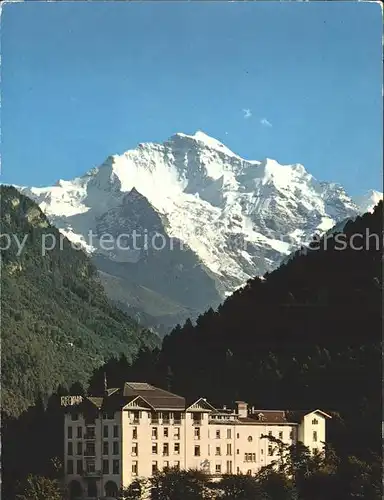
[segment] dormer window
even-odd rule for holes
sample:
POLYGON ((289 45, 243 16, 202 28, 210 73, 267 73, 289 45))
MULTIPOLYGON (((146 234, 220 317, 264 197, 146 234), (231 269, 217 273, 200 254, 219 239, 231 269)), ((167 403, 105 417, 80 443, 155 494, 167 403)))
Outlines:
POLYGON ((263 413, 259 413, 258 415, 258 419, 261 421, 264 421, 265 419, 265 417, 263 413))

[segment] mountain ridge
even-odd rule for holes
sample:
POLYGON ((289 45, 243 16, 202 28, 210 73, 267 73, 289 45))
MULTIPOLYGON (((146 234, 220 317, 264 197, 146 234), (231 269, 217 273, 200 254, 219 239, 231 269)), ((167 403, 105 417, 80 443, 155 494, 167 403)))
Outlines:
MULTIPOLYGON (((170 269, 180 288, 160 284, 160 276, 143 280, 136 272, 134 285, 143 285, 173 301, 183 296, 180 304, 194 316, 211 306, 216 307, 224 298, 256 275, 261 276, 275 268, 288 255, 309 242, 315 233, 323 234, 342 220, 356 217, 362 211, 339 184, 316 180, 301 164, 281 165, 273 159, 255 160, 243 159, 220 142, 199 131, 192 135, 176 133, 163 143, 141 143, 135 148, 118 155, 109 156, 101 165, 70 181, 59 180, 57 185, 45 188, 19 188, 36 201, 55 225, 71 240, 82 244, 91 255, 100 271, 121 277, 121 269, 124 264, 135 274, 134 266, 157 273, 154 264, 170 269), (116 244, 118 235, 127 231, 140 231, 143 242, 145 234, 153 237, 156 232, 164 236, 165 246, 160 257, 156 249, 121 250, 116 244), (111 251, 105 251, 99 244, 103 234, 111 234, 115 244, 111 251), (91 243, 86 238, 90 229, 96 236, 91 243), (169 248, 171 242, 176 244, 177 252, 169 248), (209 289, 198 301, 196 296, 209 289)), ((121 297, 129 307, 128 298, 121 297)), ((364 198, 364 210, 369 202, 364 198)))

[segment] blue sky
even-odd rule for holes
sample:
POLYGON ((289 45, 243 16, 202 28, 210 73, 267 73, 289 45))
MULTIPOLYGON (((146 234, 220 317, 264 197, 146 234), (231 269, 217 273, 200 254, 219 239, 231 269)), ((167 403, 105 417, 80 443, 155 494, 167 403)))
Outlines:
POLYGON ((302 163, 317 179, 340 182, 353 196, 371 188, 382 190, 382 62, 381 52, 382 16, 379 4, 346 2, 280 3, 258 2, 231 3, 217 2, 83 2, 30 2, 5 5, 1 18, 2 68, 2 182, 30 185, 48 185, 60 178, 69 179, 99 165, 108 156, 135 147, 138 142, 163 141, 176 132, 194 133, 198 129, 219 139, 241 156, 252 159, 274 158, 283 163, 302 163))

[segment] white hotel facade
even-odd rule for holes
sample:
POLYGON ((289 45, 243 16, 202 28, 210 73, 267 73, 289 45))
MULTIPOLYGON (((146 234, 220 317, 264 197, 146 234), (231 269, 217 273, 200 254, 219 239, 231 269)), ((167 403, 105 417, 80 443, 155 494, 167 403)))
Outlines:
POLYGON ((65 408, 64 437, 65 454, 64 458, 65 480, 70 500, 87 499, 116 498, 122 485, 127 486, 138 477, 151 477, 155 471, 170 467, 201 469, 214 477, 227 473, 253 474, 276 459, 275 446, 266 438, 260 437, 270 435, 289 444, 300 441, 312 451, 322 450, 326 437, 326 419, 331 417, 321 410, 315 410, 290 414, 283 410, 250 410, 245 402, 238 402, 235 410, 214 408, 206 399, 201 398, 189 405, 184 398, 145 383, 126 382, 121 389, 108 389, 102 397, 82 397, 71 396, 61 399, 65 408))

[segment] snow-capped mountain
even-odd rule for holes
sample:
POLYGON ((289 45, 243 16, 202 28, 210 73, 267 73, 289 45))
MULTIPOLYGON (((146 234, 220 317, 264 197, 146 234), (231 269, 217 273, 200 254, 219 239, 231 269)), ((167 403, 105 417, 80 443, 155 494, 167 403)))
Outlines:
POLYGON ((338 184, 317 181, 301 164, 283 165, 274 160, 252 161, 241 158, 221 143, 200 131, 193 135, 178 133, 162 144, 146 143, 121 155, 110 156, 102 165, 71 181, 58 181, 55 186, 43 188, 22 188, 23 192, 36 200, 52 222, 71 240, 82 245, 92 256, 110 296, 125 307, 151 322, 154 317, 168 326, 185 317, 217 305, 224 297, 256 275, 261 275, 277 266, 285 256, 310 240, 313 234, 326 232, 337 222, 366 210, 369 204, 366 197, 357 205, 338 184), (136 242, 133 249, 133 234, 136 242))
POLYGON ((355 202, 359 207, 363 213, 368 212, 373 212, 374 207, 379 203, 379 201, 383 199, 383 193, 374 190, 370 190, 361 196, 356 198, 355 202))

